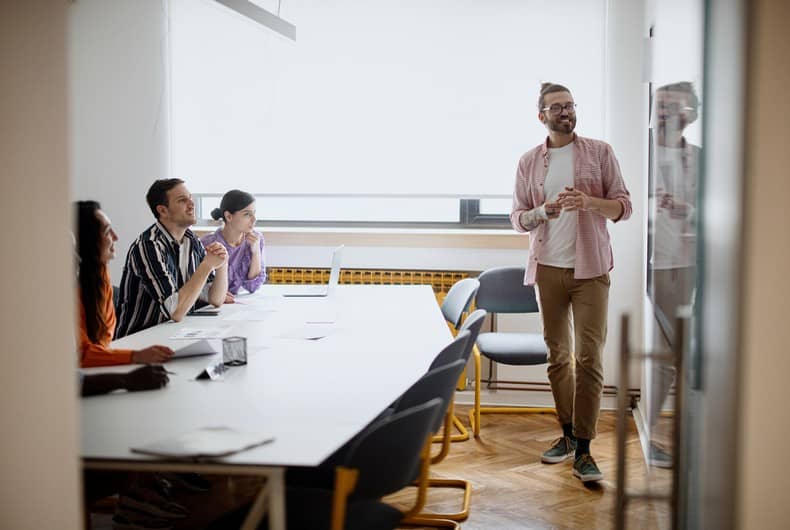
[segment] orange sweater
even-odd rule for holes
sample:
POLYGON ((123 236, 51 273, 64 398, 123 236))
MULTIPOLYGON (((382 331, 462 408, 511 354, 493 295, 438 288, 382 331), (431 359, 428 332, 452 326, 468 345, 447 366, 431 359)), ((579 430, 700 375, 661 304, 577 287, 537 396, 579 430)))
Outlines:
POLYGON ((86 318, 81 293, 78 293, 80 319, 79 324, 79 338, 80 366, 84 368, 90 367, 126 364, 132 363, 132 350, 124 349, 116 349, 108 348, 114 333, 116 322, 116 316, 113 304, 113 294, 108 271, 106 267, 101 272, 104 288, 104 296, 105 302, 103 307, 99 308, 100 316, 105 322, 105 331, 98 338, 98 342, 93 342, 87 335, 86 318))

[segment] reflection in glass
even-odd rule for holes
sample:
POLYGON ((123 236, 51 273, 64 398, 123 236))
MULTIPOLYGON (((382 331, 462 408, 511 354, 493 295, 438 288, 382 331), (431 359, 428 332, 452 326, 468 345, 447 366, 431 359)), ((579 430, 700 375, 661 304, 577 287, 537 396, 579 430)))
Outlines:
MULTIPOLYGON (((699 101, 693 84, 687 80, 661 86, 655 91, 653 119, 651 178, 649 194, 649 284, 659 331, 673 351, 677 346, 674 331, 675 321, 678 316, 690 315, 694 297, 697 250, 697 191, 701 148, 689 142, 684 135, 685 129, 698 118, 699 101)), ((661 420, 661 410, 665 405, 676 375, 675 367, 666 363, 651 362, 649 370, 648 420, 650 431, 650 462, 653 466, 668 468, 673 466, 673 449, 669 446, 671 422, 661 420)))

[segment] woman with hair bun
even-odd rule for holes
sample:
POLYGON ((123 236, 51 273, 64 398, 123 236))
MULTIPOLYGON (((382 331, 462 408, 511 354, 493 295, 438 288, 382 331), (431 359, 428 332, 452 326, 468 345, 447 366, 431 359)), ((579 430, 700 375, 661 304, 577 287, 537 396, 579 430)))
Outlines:
POLYGON ((227 192, 222 198, 220 206, 211 212, 212 219, 223 221, 223 225, 213 233, 202 237, 201 241, 205 246, 217 241, 225 246, 228 252, 228 292, 225 303, 231 303, 241 287, 251 293, 255 292, 266 280, 264 261, 264 236, 254 230, 256 218, 255 198, 250 194, 236 189, 227 192))

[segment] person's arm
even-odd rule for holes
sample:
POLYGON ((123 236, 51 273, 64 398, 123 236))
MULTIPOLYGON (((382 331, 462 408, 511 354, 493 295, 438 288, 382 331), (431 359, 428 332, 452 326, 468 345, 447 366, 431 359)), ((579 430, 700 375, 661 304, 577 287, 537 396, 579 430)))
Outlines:
POLYGON ((512 227, 518 232, 524 233, 532 231, 544 222, 558 217, 561 209, 558 203, 545 203, 536 207, 533 203, 527 188, 528 176, 529 171, 527 167, 525 158, 521 158, 518 166, 513 196, 513 203, 510 218, 512 227))
MULTIPOLYGON (((626 187, 618 162, 610 145, 606 144, 601 163, 601 173, 605 200, 612 201, 616 201, 620 206, 619 213, 613 216, 607 214, 606 217, 616 222, 622 220, 626 220, 632 215, 632 205, 629 191, 626 187)), ((610 203, 606 213, 615 213, 615 207, 610 203)), ((606 214, 602 210, 601 215, 606 214)))
POLYGON ((248 292, 253 293, 266 281, 266 275, 264 261, 264 240, 263 235, 253 231, 247 235, 246 239, 250 249, 251 257, 249 270, 247 273, 247 279, 242 282, 242 285, 248 292))
POLYGON ((159 365, 147 365, 125 373, 86 374, 81 377, 81 396, 90 396, 104 394, 119 390, 137 391, 158 389, 164 387, 169 381, 166 371, 159 365))
POLYGON ((99 341, 92 341, 88 335, 84 308, 80 296, 78 331, 79 338, 80 366, 84 368, 91 367, 121 365, 125 364, 155 362, 159 363, 168 361, 174 353, 169 347, 157 345, 138 350, 110 348, 109 346, 115 326, 115 315, 112 303, 112 287, 108 282, 105 294, 104 320, 109 327, 99 341))
MULTIPOLYGON (((217 260, 214 256, 207 253, 206 256, 189 279, 178 291, 178 301, 175 307, 170 313, 170 318, 176 322, 180 322, 186 314, 196 303, 211 273, 214 269, 214 264, 217 260)), ((225 290, 228 288, 226 284, 225 290)))
POLYGON ((206 255, 202 263, 209 262, 214 268, 214 277, 208 290, 208 302, 215 307, 220 307, 225 301, 228 288, 228 256, 227 249, 221 244, 216 242, 206 247, 206 255))
POLYGON ((609 219, 616 221, 622 217, 623 211, 623 204, 619 200, 599 198, 590 196, 581 191, 571 187, 566 187, 565 191, 561 192, 558 197, 558 202, 564 210, 571 211, 583 210, 597 213, 609 219))
POLYGON ((604 193, 604 197, 593 197, 573 187, 568 187, 558 195, 558 202, 564 210, 572 211, 583 210, 597 213, 615 222, 629 218, 632 210, 629 192, 626 188, 620 172, 619 165, 610 146, 606 144, 601 157, 601 176, 604 193))

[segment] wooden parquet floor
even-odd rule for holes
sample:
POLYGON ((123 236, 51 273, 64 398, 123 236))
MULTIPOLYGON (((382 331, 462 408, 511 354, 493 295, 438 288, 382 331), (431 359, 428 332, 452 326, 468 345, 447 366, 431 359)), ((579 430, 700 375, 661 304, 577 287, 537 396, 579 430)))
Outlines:
MULTIPOLYGON (((540 464, 540 455, 559 436, 559 427, 553 415, 531 414, 509 414, 483 415, 481 438, 452 444, 448 458, 431 469, 431 476, 443 478, 465 478, 473 483, 470 518, 460 524, 464 530, 574 529, 600 530, 614 528, 614 513, 616 468, 615 447, 615 413, 603 412, 599 424, 599 435, 592 445, 592 452, 606 479, 597 485, 586 487, 571 474, 571 459, 556 465, 540 464)), ((206 522, 250 500, 260 487, 260 480, 248 477, 236 477, 232 480, 223 477, 205 476, 213 482, 211 502, 206 502, 206 494, 182 494, 177 500, 188 508, 192 515, 175 526, 180 530, 196 530, 205 528, 206 522)), ((632 503, 627 511, 628 530, 670 529, 668 504, 664 503, 647 503, 641 501, 632 503)), ((635 428, 629 417, 630 428, 627 441, 628 480, 630 489, 642 488, 647 477, 635 428)), ((461 490, 429 491, 427 508, 437 511, 450 512, 460 510, 461 490)), ((657 470, 651 477, 651 484, 657 485, 653 492, 667 491, 672 477, 669 470, 657 470)), ((410 489, 387 498, 388 502, 405 509, 412 504, 416 490, 410 489)), ((111 530, 110 513, 93 515, 93 530, 111 530)), ((468 407, 460 406, 457 414, 466 423, 468 407)))
MULTIPOLYGON (((473 486, 470 517, 460 525, 466 530, 556 529, 609 529, 614 527, 614 509, 616 490, 616 437, 614 412, 603 412, 599 421, 599 434, 591 446, 592 453, 604 475, 604 480, 596 485, 586 487, 572 475, 571 459, 556 465, 541 464, 540 456, 559 435, 559 427, 554 415, 532 414, 500 414, 483 416, 480 438, 452 444, 450 453, 444 461, 432 467, 431 476, 443 478, 463 478, 471 481, 473 486)), ((669 506, 663 502, 632 501, 627 510, 627 528, 644 530, 669 528, 669 506)), ((642 457, 636 430, 629 416, 630 428, 627 439, 627 483, 630 491, 643 490, 648 476, 642 457)), ((456 511, 460 508, 461 490, 446 489, 429 492, 427 509, 444 512, 456 511)), ((657 470, 650 475, 651 492, 668 493, 671 482, 671 471, 657 470)), ((415 489, 390 496, 387 501, 403 508, 410 506, 415 489)), ((469 407, 460 406, 457 411, 460 418, 465 419, 469 407)))

